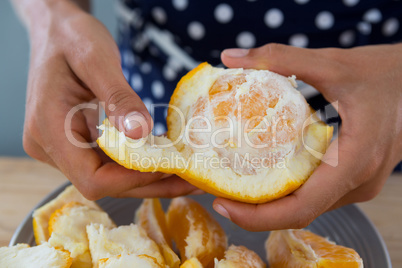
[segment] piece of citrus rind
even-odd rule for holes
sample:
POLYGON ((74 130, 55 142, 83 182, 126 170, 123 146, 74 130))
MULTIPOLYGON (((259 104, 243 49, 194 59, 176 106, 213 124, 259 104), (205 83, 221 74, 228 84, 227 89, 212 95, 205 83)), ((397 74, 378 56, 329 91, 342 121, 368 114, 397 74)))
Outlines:
POLYGON ((83 205, 77 202, 71 202, 66 204, 61 208, 53 212, 49 220, 49 231, 50 237, 47 243, 56 248, 61 248, 70 252, 73 259, 72 267, 79 268, 92 268, 92 261, 89 249, 89 243, 86 231, 86 225, 93 223, 98 223, 111 228, 116 226, 109 216, 106 212, 83 205))
POLYGON ((67 268, 71 267, 72 259, 69 252, 64 250, 52 247, 47 243, 45 242, 40 245, 31 247, 27 244, 18 244, 14 246, 8 247, 0 247, 0 267, 22 267, 27 268, 46 267, 63 268, 67 268))
POLYGON ((147 233, 150 238, 155 241, 159 248, 165 260, 166 264, 170 267, 174 268, 178 268, 180 264, 180 260, 176 253, 173 251, 172 246, 170 235, 168 233, 166 223, 166 218, 159 199, 155 198, 151 199, 144 199, 142 204, 137 210, 135 216, 135 223, 143 228, 147 233))
MULTIPOLYGON (((312 151, 324 153, 332 137, 332 127, 329 127, 322 122, 317 122, 309 126, 306 134, 304 140, 309 149, 304 148, 294 155, 288 162, 285 168, 279 168, 263 169, 255 175, 240 175, 229 168, 219 169, 208 168, 199 163, 203 161, 200 157, 205 157, 198 155, 191 155, 187 158, 183 157, 180 152, 175 149, 158 148, 153 146, 152 151, 148 150, 153 145, 147 144, 144 145, 145 148, 132 148, 124 142, 120 143, 117 137, 122 137, 121 133, 106 120, 101 129, 104 129, 102 135, 98 140, 98 144, 108 156, 121 165, 129 169, 138 170, 142 172, 161 172, 169 174, 176 174, 189 182, 195 186, 213 195, 248 203, 264 203, 285 196, 300 187, 308 178, 319 164, 321 160, 310 153, 312 151), (137 161, 130 161, 130 155, 140 155, 143 159, 148 158, 147 165, 142 165, 137 161), (120 144, 113 148, 106 145, 106 140, 113 140, 114 144, 120 144), (119 153, 123 151, 123 156, 119 153), (174 161, 169 162, 172 158, 174 161)), ((206 162, 209 157, 205 154, 206 162)), ((131 138, 124 137, 124 141, 131 138)))
POLYGON ((156 242, 149 238, 144 229, 136 224, 124 225, 114 228, 109 228, 97 223, 86 226, 90 251, 94 268, 98 268, 99 260, 121 254, 147 255, 156 259, 159 264, 165 265, 165 261, 156 242))
POLYGON ((167 268, 168 266, 163 265, 158 263, 158 262, 155 258, 145 254, 140 255, 130 254, 119 254, 119 255, 108 257, 110 258, 104 258, 99 260, 98 265, 99 268, 113 268, 130 267, 153 268, 167 268))
POLYGON ((167 221, 167 226, 170 234, 175 242, 180 254, 182 262, 196 257, 204 267, 212 267, 214 262, 214 258, 222 258, 227 247, 227 237, 224 231, 217 221, 213 217, 205 208, 193 199, 185 197, 177 197, 172 200, 170 204, 166 215, 167 221))
POLYGON ((63 192, 59 194, 56 198, 37 209, 33 213, 33 229, 35 240, 37 245, 47 242, 50 236, 49 233, 49 220, 52 213, 66 204, 72 202, 77 202, 94 209, 102 210, 95 202, 87 200, 73 185, 70 185, 65 188, 63 192))
POLYGON ((209 88, 225 69, 212 67, 208 63, 203 63, 183 77, 180 81, 171 98, 167 121, 168 128, 167 137, 157 137, 150 135, 146 138, 135 140, 125 137, 123 132, 119 132, 107 119, 99 128, 103 131, 97 141, 101 149, 116 162, 128 168, 146 172, 161 172, 169 174, 176 174, 199 188, 214 195, 238 201, 249 203, 263 203, 283 197, 297 189, 305 182, 320 163, 332 137, 333 128, 320 121, 313 113, 310 118, 311 123, 307 127, 303 137, 304 144, 296 151, 294 155, 286 160, 285 165, 271 168, 261 168, 257 170, 257 174, 243 175, 237 173, 229 167, 223 168, 216 168, 207 163, 212 159, 220 157, 213 151, 206 153, 194 153, 181 141, 183 116, 174 109, 178 109, 186 115, 189 108, 187 103, 193 103, 198 97, 197 89, 205 87, 209 88), (197 81, 210 84, 202 85, 197 85, 197 81))
POLYGON ((266 266, 265 264, 258 255, 258 254, 244 246, 239 246, 231 245, 225 252, 225 256, 222 260, 215 259, 215 268, 234 268, 238 267, 249 268, 265 268, 266 266))
POLYGON ((271 267, 287 267, 291 268, 306 267, 334 267, 357 268, 363 268, 363 262, 359 255, 354 249, 338 245, 326 238, 322 237, 307 230, 299 229, 289 229, 285 230, 272 231, 265 243, 265 247, 267 255, 267 259, 271 267), (327 252, 321 255, 319 251, 323 249, 327 252), (340 251, 342 251, 341 255, 335 256, 340 251))
POLYGON ((197 258, 193 257, 194 258, 191 258, 185 261, 180 267, 181 268, 204 268, 203 266, 197 258))

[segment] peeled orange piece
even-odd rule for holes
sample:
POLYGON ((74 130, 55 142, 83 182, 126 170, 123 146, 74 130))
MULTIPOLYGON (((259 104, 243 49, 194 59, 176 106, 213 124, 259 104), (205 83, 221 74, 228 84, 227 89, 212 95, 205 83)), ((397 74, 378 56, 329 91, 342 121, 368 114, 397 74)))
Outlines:
POLYGON ((198 203, 192 199, 184 197, 179 197, 172 200, 167 213, 167 224, 169 233, 173 238, 180 253, 181 260, 184 262, 189 259, 193 258, 197 258, 204 267, 213 267, 214 263, 214 258, 222 259, 224 255, 224 252, 227 246, 227 239, 223 230, 217 221, 198 203))
POLYGON ((94 224, 87 225, 87 233, 89 242, 89 246, 94 268, 98 268, 99 260, 123 254, 142 255, 146 255, 155 258, 156 262, 162 266, 165 266, 165 261, 156 243, 151 239, 148 236, 143 228, 135 224, 125 225, 114 228, 108 228, 100 224, 94 224))
POLYGON ((162 254, 165 259, 166 263, 169 267, 178 268, 180 264, 180 260, 177 255, 172 249, 171 239, 169 235, 167 230, 165 214, 160 203, 159 199, 155 198, 156 199, 144 199, 143 203, 139 208, 136 213, 135 220, 136 224, 140 226, 147 232, 148 236, 156 242, 162 254))
POLYGON ((108 227, 115 227, 115 225, 106 212, 83 205, 77 202, 70 202, 53 212, 49 220, 49 231, 50 237, 48 241, 49 245, 69 251, 73 260, 71 267, 74 268, 92 268, 92 261, 89 249, 89 243, 86 230, 86 226, 92 223, 98 223, 108 227))
POLYGON ((193 257, 193 258, 187 260, 179 267, 182 268, 204 268, 203 266, 197 258, 193 257))
POLYGON ((33 268, 42 267, 63 268, 67 268, 71 267, 72 259, 69 252, 64 250, 58 249, 52 247, 47 243, 43 243, 38 246, 31 247, 27 244, 18 244, 14 246, 8 247, 0 247, 0 267, 5 268, 33 268))
POLYGON ((355 250, 334 243, 325 238, 306 230, 281 230, 272 232, 266 242, 267 257, 271 268, 280 268, 284 267, 289 268, 311 268, 315 267, 324 268, 335 267, 352 268, 359 268, 363 267, 363 261, 355 250))
POLYGON ((332 136, 332 129, 318 119, 296 87, 295 77, 285 77, 267 70, 253 70, 216 68, 206 63, 202 63, 180 80, 170 100, 167 119, 167 137, 157 137, 150 135, 145 138, 134 140, 127 137, 116 129, 107 119, 99 128, 103 131, 101 136, 97 141, 101 149, 114 160, 127 168, 147 172, 162 172, 177 175, 203 190, 214 195, 249 203, 262 203, 282 197, 294 191, 304 183, 319 164, 332 136))
POLYGON ((142 255, 126 254, 122 254, 124 255, 119 255, 113 256, 109 258, 100 259, 98 263, 98 267, 101 268, 127 268, 131 267, 152 268, 164 268, 166 267, 160 264, 159 264, 155 258, 144 254, 142 255))
POLYGON ((215 263, 215 268, 234 268, 238 267, 247 268, 265 268, 266 266, 259 256, 253 251, 249 249, 244 246, 239 246, 231 245, 225 252, 225 258, 219 261, 216 258, 215 263))
POLYGON ((33 228, 36 244, 39 245, 42 243, 47 242, 50 236, 49 231, 49 220, 52 213, 58 209, 62 208, 66 204, 72 202, 76 202, 84 205, 88 207, 96 210, 103 211, 95 202, 87 200, 73 185, 69 185, 71 186, 66 187, 64 191, 57 196, 56 198, 37 209, 33 213, 33 228))

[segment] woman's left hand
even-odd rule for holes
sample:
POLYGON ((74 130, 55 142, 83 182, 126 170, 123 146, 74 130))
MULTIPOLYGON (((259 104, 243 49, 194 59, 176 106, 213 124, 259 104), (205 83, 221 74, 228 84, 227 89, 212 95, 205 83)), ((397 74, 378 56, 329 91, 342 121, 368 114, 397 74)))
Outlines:
POLYGON ((222 60, 225 65, 232 68, 241 68, 266 69, 287 76, 295 74, 298 78, 316 87, 330 103, 338 102, 337 110, 342 120, 342 126, 337 140, 330 145, 321 163, 305 184, 288 196, 265 204, 247 204, 220 198, 214 201, 214 209, 221 214, 247 230, 256 231, 292 228, 303 228, 310 224, 316 217, 327 211, 350 203, 368 201, 378 194, 395 166, 402 158, 402 45, 381 45, 342 49, 329 48, 321 49, 306 49, 276 44, 269 44, 262 47, 248 50, 240 49, 225 50, 222 54, 222 60), (333 160, 337 160, 337 165, 333 165, 333 160))

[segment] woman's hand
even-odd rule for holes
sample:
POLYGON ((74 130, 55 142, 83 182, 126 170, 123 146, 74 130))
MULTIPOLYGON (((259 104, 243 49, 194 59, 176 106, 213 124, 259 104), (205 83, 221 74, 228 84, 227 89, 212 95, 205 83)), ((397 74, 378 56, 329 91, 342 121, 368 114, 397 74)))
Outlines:
POLYGON ((143 173, 126 169, 110 160, 95 146, 90 146, 98 136, 96 128, 99 118, 98 113, 99 103, 103 103, 107 116, 116 127, 130 137, 139 138, 148 135, 152 128, 152 120, 145 106, 126 81, 121 70, 119 51, 111 35, 101 23, 69 1, 28 1, 37 3, 33 9, 20 7, 19 12, 24 14, 31 41, 31 52, 23 142, 25 150, 30 156, 48 163, 61 170, 86 198, 94 200, 107 196, 153 197, 158 196, 168 197, 186 194, 197 189, 176 176, 162 179, 163 173, 143 173))
POLYGON ((402 44, 359 47, 351 49, 305 49, 275 44, 269 44, 259 48, 248 50, 239 49, 227 50, 222 53, 222 61, 227 66, 270 70, 286 76, 294 74, 300 79, 316 87, 330 103, 338 102, 337 110, 342 120, 342 126, 337 140, 331 144, 320 165, 303 186, 290 195, 272 202, 258 205, 246 204, 219 198, 214 201, 214 208, 221 214, 245 229, 255 231, 305 227, 321 214, 327 211, 350 203, 367 201, 373 198, 379 193, 392 170, 402 158, 402 44))

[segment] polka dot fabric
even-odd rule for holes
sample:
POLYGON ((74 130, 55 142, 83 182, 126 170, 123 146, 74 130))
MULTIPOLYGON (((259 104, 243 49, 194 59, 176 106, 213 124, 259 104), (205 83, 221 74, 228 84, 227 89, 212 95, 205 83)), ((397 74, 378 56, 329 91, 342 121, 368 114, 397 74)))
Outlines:
POLYGON ((119 5, 124 11, 119 13, 119 26, 118 43, 121 51, 123 72, 132 87, 146 104, 155 120, 154 134, 160 134, 166 130, 165 120, 167 104, 178 81, 189 69, 148 38, 145 33, 147 25, 151 24, 167 34, 172 42, 196 62, 207 61, 215 65, 220 64, 220 53, 223 49, 235 47, 248 48, 260 46, 272 42, 287 44, 300 47, 316 48, 321 47, 341 47, 346 48, 363 45, 398 42, 402 40, 402 1, 392 0, 280 0, 275 1, 255 0, 235 0, 231 1, 209 0, 121 0, 119 5))

